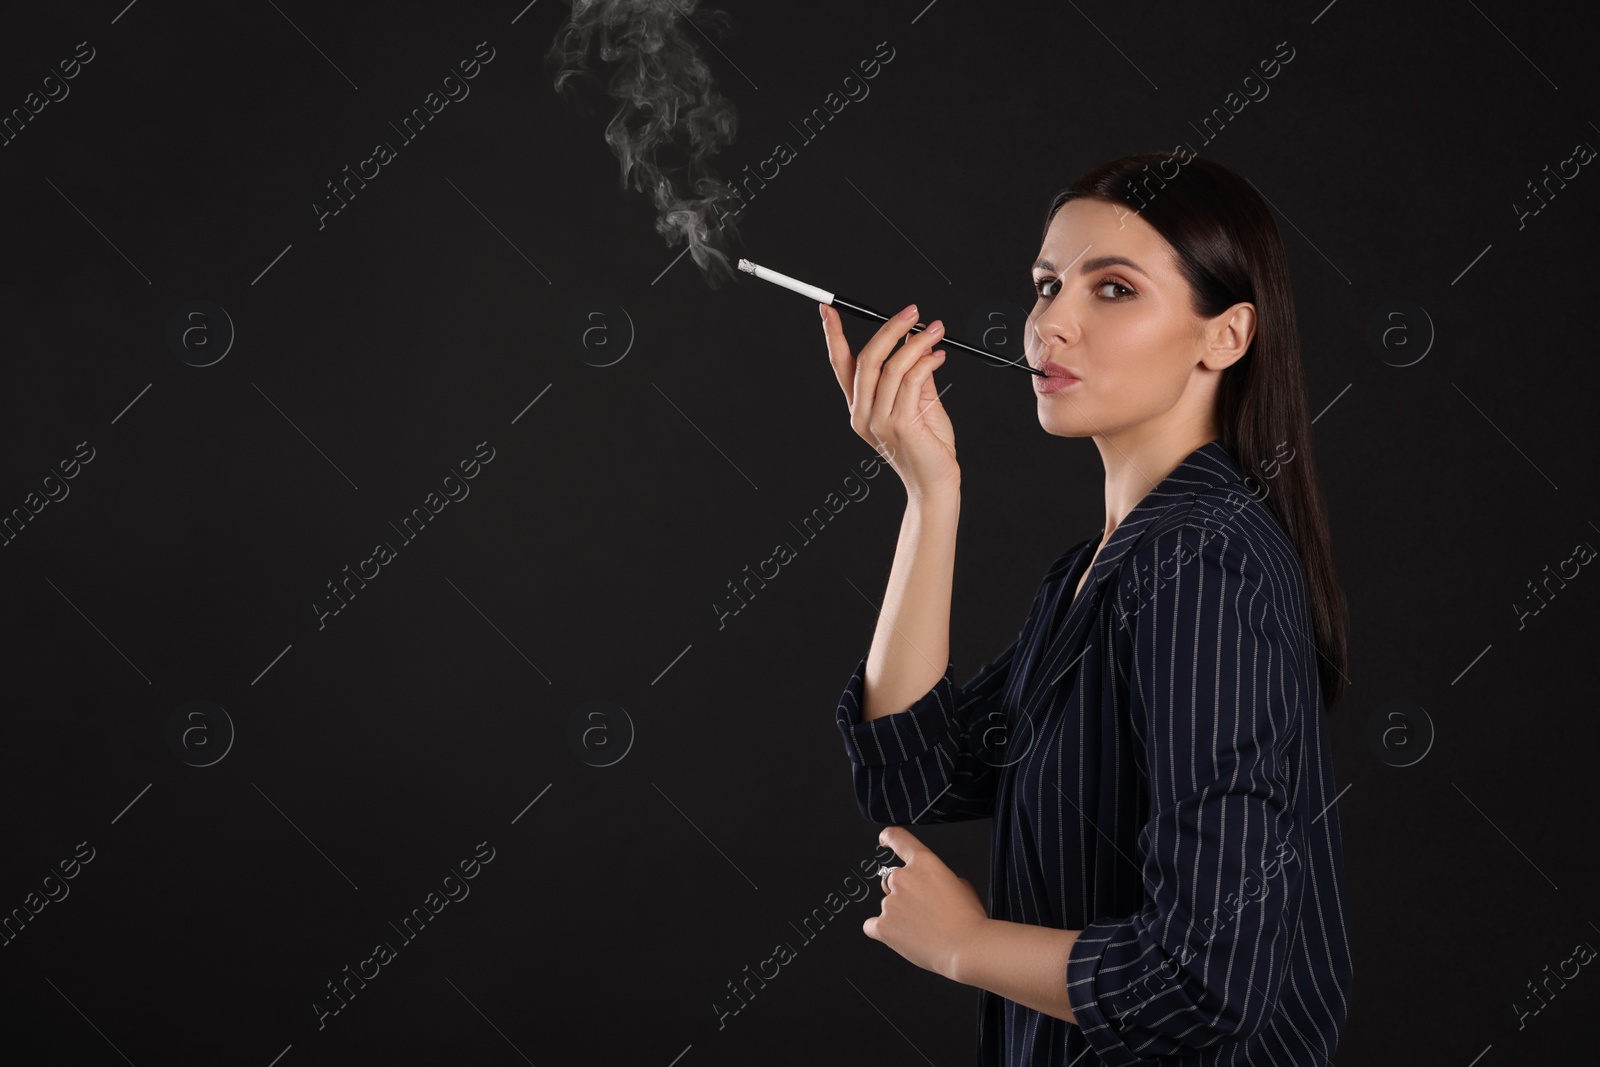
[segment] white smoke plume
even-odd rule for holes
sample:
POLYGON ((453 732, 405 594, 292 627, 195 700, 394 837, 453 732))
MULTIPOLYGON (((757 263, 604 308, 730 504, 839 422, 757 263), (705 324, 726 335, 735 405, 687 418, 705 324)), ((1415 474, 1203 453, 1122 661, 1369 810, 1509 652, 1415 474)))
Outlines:
POLYGON ((725 12, 696 9, 698 0, 571 0, 571 14, 557 34, 546 61, 555 63, 554 88, 564 95, 572 78, 587 75, 591 46, 597 43, 599 60, 614 65, 606 90, 620 104, 604 135, 621 163, 621 185, 650 194, 657 211, 656 229, 673 248, 686 238, 692 256, 713 289, 735 274, 724 247, 735 229, 728 214, 741 206, 735 191, 716 176, 709 163, 722 147, 732 143, 737 125, 737 107, 717 92, 710 69, 699 54, 700 33, 726 29, 730 22, 725 12), (714 213, 720 221, 712 226, 706 220, 714 213))

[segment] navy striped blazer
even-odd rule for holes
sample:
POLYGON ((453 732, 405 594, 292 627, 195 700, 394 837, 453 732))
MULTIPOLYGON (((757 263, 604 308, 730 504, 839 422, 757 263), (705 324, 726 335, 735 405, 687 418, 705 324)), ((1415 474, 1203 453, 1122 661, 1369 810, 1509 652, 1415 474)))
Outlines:
POLYGON ((1073 595, 1102 531, 1070 548, 1049 567, 1017 639, 960 687, 953 683, 953 663, 930 691, 903 711, 862 722, 860 710, 866 656, 857 665, 836 709, 859 807, 866 819, 889 825, 993 818, 989 917, 1081 932, 1062 973, 1076 1026, 981 989, 978 1002, 979 1065, 1327 1065, 1345 1018, 1352 974, 1336 795, 1303 572, 1297 553, 1267 506, 1246 488, 1235 458, 1219 439, 1189 454, 1116 528, 1076 599, 1073 595))

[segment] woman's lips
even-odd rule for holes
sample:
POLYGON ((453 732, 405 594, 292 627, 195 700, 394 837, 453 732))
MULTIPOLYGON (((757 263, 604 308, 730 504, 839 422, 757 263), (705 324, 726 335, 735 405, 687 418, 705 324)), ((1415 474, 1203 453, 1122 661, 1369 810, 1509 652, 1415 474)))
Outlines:
POLYGON ((1048 377, 1033 376, 1034 385, 1037 392, 1045 394, 1054 393, 1080 383, 1081 379, 1061 365, 1047 361, 1039 365, 1038 369, 1043 370, 1048 377))

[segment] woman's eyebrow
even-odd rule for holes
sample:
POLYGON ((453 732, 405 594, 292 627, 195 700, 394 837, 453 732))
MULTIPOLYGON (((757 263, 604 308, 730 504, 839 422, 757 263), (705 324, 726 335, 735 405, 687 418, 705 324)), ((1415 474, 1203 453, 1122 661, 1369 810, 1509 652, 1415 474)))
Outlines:
MULTIPOLYGON (((1115 265, 1122 265, 1130 268, 1149 279, 1149 275, 1140 266, 1130 259, 1117 255, 1105 255, 1084 261, 1080 268, 1080 274, 1086 274, 1115 265)), ((1058 270, 1053 262, 1046 258, 1040 258, 1032 264, 1033 269, 1042 269, 1052 271, 1058 270)))

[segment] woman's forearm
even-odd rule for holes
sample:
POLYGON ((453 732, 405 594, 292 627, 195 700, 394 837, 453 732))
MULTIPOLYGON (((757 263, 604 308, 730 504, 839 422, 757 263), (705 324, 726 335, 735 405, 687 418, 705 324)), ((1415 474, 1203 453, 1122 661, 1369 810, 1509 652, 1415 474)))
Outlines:
POLYGON ((933 495, 912 495, 908 500, 892 568, 865 670, 861 713, 864 721, 903 711, 933 688, 942 676, 948 663, 954 559, 960 504, 959 490, 933 495))
POLYGON ((990 918, 980 925, 979 932, 958 948, 953 957, 950 977, 964 984, 979 987, 1017 1003, 1076 1025, 1077 1020, 1068 999, 1066 981, 1067 959, 1081 931, 1024 924, 990 918))

